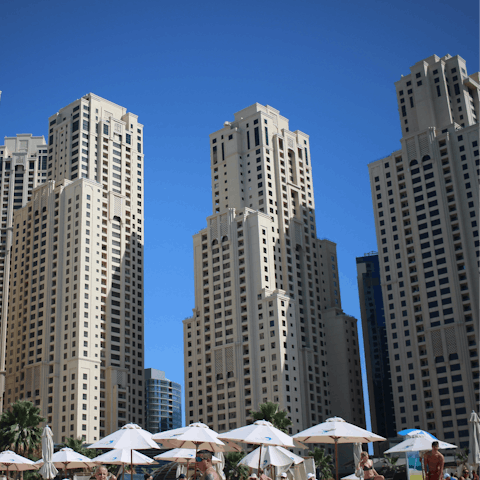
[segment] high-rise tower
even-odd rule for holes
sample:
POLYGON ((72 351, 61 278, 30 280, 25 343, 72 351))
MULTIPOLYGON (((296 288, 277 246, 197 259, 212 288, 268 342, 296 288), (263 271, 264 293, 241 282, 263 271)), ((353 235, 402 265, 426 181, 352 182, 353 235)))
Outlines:
POLYGON ((210 135, 213 215, 207 218, 208 227, 194 236, 195 290, 194 316, 184 321, 186 421, 204 421, 216 430, 223 431, 246 424, 250 410, 267 401, 275 402, 288 411, 293 423, 291 431, 295 433, 332 415, 339 415, 359 425, 365 425, 356 321, 342 312, 335 243, 317 239, 309 136, 299 131, 291 132, 286 118, 272 107, 255 104, 235 114, 234 123, 226 122, 222 129, 210 135))
MULTIPOLYGON (((359 296, 362 324, 366 368, 369 396, 372 431, 386 438, 396 436, 394 404, 393 397, 391 374, 388 351, 388 343, 381 284, 378 254, 374 251, 356 259, 359 296)), ((373 446, 376 457, 380 455, 389 447, 387 442, 375 442, 373 446)))
POLYGON ((7 322, 9 299, 10 270, 13 234, 13 215, 15 210, 25 205, 31 198, 32 190, 46 180, 47 147, 44 137, 34 137, 30 134, 20 134, 15 137, 5 137, 5 145, 0 146, 0 188, 1 210, 0 259, 0 364, 0 412, 2 411, 5 388, 5 378, 6 370, 5 359, 7 344, 7 322))
POLYGON ((49 183, 33 192, 34 199, 17 214, 13 233, 18 245, 18 263, 11 279, 17 281, 15 318, 12 305, 12 333, 21 347, 11 353, 15 370, 6 377, 9 401, 29 397, 38 404, 57 438, 82 436, 87 441, 95 441, 129 422, 144 424, 143 334, 143 126, 138 123, 137 116, 127 112, 125 108, 89 93, 50 117, 47 167, 49 183), (24 307, 20 308, 22 294, 24 307))
POLYGON ((478 224, 479 200, 478 180, 479 170, 479 73, 468 76, 465 62, 460 56, 440 58, 434 55, 415 64, 396 84, 396 90, 402 127, 401 149, 384 158, 369 165, 385 309, 397 428, 422 428, 460 447, 468 446, 468 415, 479 403, 479 365, 478 352, 479 330, 479 228, 478 224))

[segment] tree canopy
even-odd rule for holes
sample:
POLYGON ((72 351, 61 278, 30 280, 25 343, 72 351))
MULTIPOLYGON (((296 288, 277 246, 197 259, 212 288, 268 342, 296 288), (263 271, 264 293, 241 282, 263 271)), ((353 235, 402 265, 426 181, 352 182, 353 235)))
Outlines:
POLYGON ((309 455, 313 456, 316 468, 318 469, 321 475, 321 478, 332 478, 332 473, 333 459, 331 455, 325 454, 325 450, 317 447, 315 447, 313 451, 309 451, 309 455))
POLYGON ((0 447, 2 450, 11 449, 17 453, 23 455, 31 454, 35 450, 41 445, 41 439, 42 429, 39 424, 47 420, 40 415, 40 409, 28 401, 20 400, 11 405, 10 409, 3 412, 0 418, 0 447))
POLYGON ((251 410, 250 413, 251 417, 255 420, 265 420, 271 422, 275 427, 284 432, 288 434, 288 427, 293 424, 289 417, 287 411, 279 410, 279 405, 273 402, 267 402, 259 404, 259 410, 257 411, 251 410))

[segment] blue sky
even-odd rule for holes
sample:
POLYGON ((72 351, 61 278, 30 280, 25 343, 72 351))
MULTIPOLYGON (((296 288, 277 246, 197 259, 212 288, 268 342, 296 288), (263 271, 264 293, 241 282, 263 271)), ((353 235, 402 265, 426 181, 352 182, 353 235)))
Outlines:
POLYGON ((257 102, 275 107, 290 120, 290 130, 301 130, 310 135, 318 236, 337 242, 343 309, 360 319, 355 258, 376 249, 376 242, 367 165, 399 148, 400 131, 394 84, 415 63, 431 55, 460 55, 466 59, 469 74, 478 70, 478 2, 408 0, 396 2, 370 0, 334 2, 269 0, 234 2, 96 1, 88 0, 80 2, 41 0, 3 3, 1 10, 0 47, 1 71, 0 138, 20 133, 47 134, 47 117, 90 91, 128 108, 144 123, 145 177, 145 366, 164 369, 169 379, 183 383, 183 345, 182 320, 190 315, 194 304, 192 235, 206 226, 205 218, 212 213, 208 135, 233 119, 233 113, 257 102))

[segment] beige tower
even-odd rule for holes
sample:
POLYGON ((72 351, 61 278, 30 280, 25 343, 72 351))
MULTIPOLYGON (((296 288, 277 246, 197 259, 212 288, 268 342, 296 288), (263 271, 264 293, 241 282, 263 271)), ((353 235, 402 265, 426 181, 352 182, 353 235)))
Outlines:
POLYGON ((23 325, 17 342, 23 342, 19 358, 16 349, 11 356, 16 368, 11 377, 7 373, 7 396, 13 401, 17 398, 32 398, 41 408, 57 438, 82 436, 87 441, 95 441, 130 421, 142 425, 144 420, 143 342, 143 126, 125 108, 89 93, 50 117, 47 169, 50 182, 45 187, 36 190, 33 202, 24 208, 16 225, 22 241, 24 228, 34 237, 26 235, 24 242, 36 242, 38 227, 48 239, 40 248, 48 272, 37 268, 35 254, 26 257, 25 263, 30 262, 30 274, 20 263, 16 273, 25 279, 22 293, 19 285, 16 292, 29 305, 20 311, 18 303, 15 322, 23 325), (39 285, 51 286, 52 292, 46 292, 44 319, 32 318, 33 306, 27 302, 40 302, 39 285), (28 351, 34 338, 48 334, 48 349, 37 347, 28 351), (25 297, 25 288, 30 288, 31 299, 25 297), (33 270, 39 276, 34 286, 33 270))
POLYGON ((344 314, 341 305, 336 250, 334 242, 316 239, 315 214, 309 136, 299 131, 291 132, 288 127, 288 120, 272 107, 255 104, 235 114, 234 123, 226 122, 222 129, 210 135, 213 215, 207 219, 207 228, 194 235, 195 290, 194 316, 184 321, 186 422, 203 421, 216 430, 223 431, 247 424, 250 410, 267 401, 275 402, 288 411, 293 423, 291 431, 295 433, 332 415, 339 415, 359 425, 364 425, 363 401, 355 319, 344 314))
POLYGON ((432 56, 414 65, 410 74, 401 78, 396 84, 402 130, 401 149, 386 158, 369 165, 382 283, 397 428, 422 428, 462 448, 468 446, 468 415, 479 403, 479 365, 478 352, 479 330, 479 225, 479 193, 478 186, 479 164, 479 74, 467 75, 466 63, 461 57, 448 55, 442 58, 432 56))
POLYGON ((44 137, 34 137, 30 134, 20 134, 15 137, 5 137, 5 145, 0 146, 0 187, 1 209, 0 260, 0 370, 0 412, 2 411, 5 388, 5 364, 7 329, 7 322, 9 299, 10 269, 12 245, 13 218, 14 210, 23 207, 31 198, 32 190, 38 185, 46 181, 47 146, 44 137))

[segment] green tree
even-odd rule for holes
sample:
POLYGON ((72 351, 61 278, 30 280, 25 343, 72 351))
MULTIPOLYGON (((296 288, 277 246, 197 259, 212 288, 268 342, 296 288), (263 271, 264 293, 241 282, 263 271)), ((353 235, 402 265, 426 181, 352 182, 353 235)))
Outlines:
POLYGON ((386 461, 386 475, 384 474, 385 477, 393 477, 397 471, 399 467, 397 464, 399 457, 388 457, 387 455, 383 455, 386 461))
POLYGON ((10 409, 3 412, 0 418, 0 447, 2 450, 11 449, 17 453, 26 456, 30 455, 41 447, 41 438, 42 430, 39 424, 47 420, 40 415, 40 410, 30 402, 20 400, 11 405, 10 409))
POLYGON ((466 466, 466 465, 468 461, 468 456, 470 452, 471 451, 467 448, 464 448, 464 449, 455 454, 455 456, 457 460, 457 465, 466 466))
POLYGON ((327 479, 332 477, 332 472, 333 460, 331 454, 325 454, 325 450, 317 447, 315 447, 313 451, 309 451, 308 455, 314 457, 315 467, 319 470, 322 479, 327 479))
POLYGON ((279 410, 279 405, 275 403, 271 402, 267 402, 259 404, 259 411, 250 410, 250 416, 255 420, 265 420, 270 422, 277 428, 285 433, 288 433, 288 427, 292 425, 292 421, 288 417, 287 411, 279 410))
POLYGON ((240 452, 233 452, 225 453, 225 463, 224 472, 226 476, 229 480, 233 479, 244 480, 248 479, 249 475, 249 468, 244 465, 238 465, 238 462, 246 455, 244 451, 240 452))
POLYGON ((80 438, 76 439, 72 437, 66 439, 63 445, 66 447, 70 448, 76 452, 81 454, 89 458, 93 458, 98 455, 97 450, 84 447, 84 441, 80 438))

